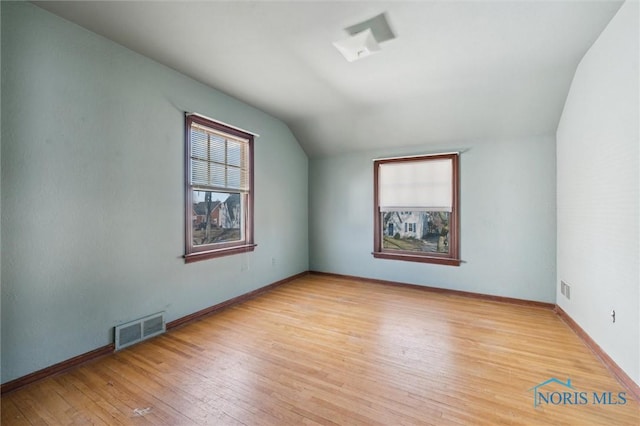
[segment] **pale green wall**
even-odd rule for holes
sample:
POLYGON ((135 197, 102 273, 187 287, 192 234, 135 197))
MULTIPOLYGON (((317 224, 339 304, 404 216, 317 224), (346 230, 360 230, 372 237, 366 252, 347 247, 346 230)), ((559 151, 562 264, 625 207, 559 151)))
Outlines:
POLYGON ((640 384, 640 198, 640 106, 640 41, 639 8, 637 1, 626 1, 582 60, 576 71, 557 132, 558 182, 558 281, 564 280, 571 285, 571 299, 567 300, 558 289, 557 302, 608 354, 636 383, 640 384), (609 317, 612 309, 616 310, 616 323, 609 317))
POLYGON ((460 145, 424 146, 401 150, 368 152, 329 158, 315 158, 310 161, 310 268, 315 270, 538 301, 555 302, 556 211, 555 206, 555 139, 550 136, 500 141, 470 141, 460 145), (373 158, 450 151, 468 148, 460 157, 461 201, 461 256, 465 263, 457 267, 378 259, 373 258, 373 158))
POLYGON ((2 2, 2 151, 1 155, 2 189, 2 382, 13 379, 112 342, 113 325, 164 310, 169 321, 308 269, 307 207, 308 193, 308 159, 285 124, 264 113, 29 4, 2 2), (184 111, 194 111, 260 134, 255 145, 255 239, 258 245, 255 252, 185 265, 183 261, 184 195, 183 185, 184 111))

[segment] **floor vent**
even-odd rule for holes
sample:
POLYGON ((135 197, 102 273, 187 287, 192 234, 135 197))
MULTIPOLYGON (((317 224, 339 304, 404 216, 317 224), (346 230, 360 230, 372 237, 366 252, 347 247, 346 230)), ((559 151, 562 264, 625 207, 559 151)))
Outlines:
POLYGON ((164 333, 166 329, 165 325, 164 312, 160 312, 134 321, 119 325, 115 327, 115 349, 119 350, 157 335, 164 333))

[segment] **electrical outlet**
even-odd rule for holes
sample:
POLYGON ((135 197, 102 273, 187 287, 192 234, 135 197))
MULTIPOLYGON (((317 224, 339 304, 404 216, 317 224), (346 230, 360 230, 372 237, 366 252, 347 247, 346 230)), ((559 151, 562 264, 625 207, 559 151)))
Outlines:
POLYGON ((570 300, 571 296, 571 286, 563 280, 561 280, 560 286, 561 290, 561 294, 563 294, 566 298, 570 300))
POLYGON ((612 310, 611 313, 612 323, 615 323, 616 319, 616 314, 615 310, 612 310))
POLYGON ((271 263, 272 267, 275 267, 276 265, 276 261, 275 257, 272 257, 271 263))

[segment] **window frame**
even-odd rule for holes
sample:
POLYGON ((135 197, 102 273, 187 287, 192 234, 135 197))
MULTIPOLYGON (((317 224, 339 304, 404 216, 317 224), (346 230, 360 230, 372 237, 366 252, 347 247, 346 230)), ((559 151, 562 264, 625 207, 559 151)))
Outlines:
POLYGON ((374 258, 418 262, 454 266, 458 266, 463 262, 460 258, 460 242, 459 179, 459 153, 444 153, 442 154, 434 154, 378 159, 374 160, 374 248, 372 254, 374 258), (379 170, 381 164, 400 162, 408 162, 442 160, 449 158, 452 162, 452 210, 449 217, 449 253, 415 252, 417 251, 384 249, 382 245, 384 230, 382 229, 381 212, 379 200, 380 193, 379 182, 379 170))
POLYGON ((253 251, 255 248, 253 227, 254 221, 254 143, 255 135, 197 114, 186 114, 185 119, 185 253, 184 258, 186 263, 253 251), (192 179, 191 158, 192 154, 191 127, 192 122, 207 127, 215 131, 247 140, 248 164, 248 182, 249 190, 245 191, 228 188, 224 190, 216 188, 211 192, 234 193, 240 193, 240 197, 244 199, 245 207, 242 211, 241 225, 244 229, 240 231, 244 238, 238 241, 223 242, 205 245, 198 247, 193 245, 193 224, 192 220, 193 204, 193 191, 203 190, 201 185, 192 185, 192 179))

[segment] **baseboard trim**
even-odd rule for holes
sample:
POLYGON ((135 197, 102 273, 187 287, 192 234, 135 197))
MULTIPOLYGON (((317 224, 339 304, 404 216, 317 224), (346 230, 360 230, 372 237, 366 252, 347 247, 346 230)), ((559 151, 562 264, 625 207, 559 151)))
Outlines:
POLYGON ((514 298, 476 293, 458 290, 439 288, 399 282, 346 275, 315 271, 310 271, 310 274, 336 278, 346 279, 377 284, 406 287, 434 293, 447 294, 483 300, 518 305, 542 308, 552 310, 554 309, 555 305, 550 303, 514 298))
POLYGON ((640 403, 640 386, 633 381, 618 365, 570 316, 557 304, 554 309, 559 318, 565 322, 602 363, 618 381, 621 384, 626 388, 636 401, 640 403))
MULTIPOLYGON (((113 353, 116 346, 112 343, 53 365, 18 378, 5 383, 0 386, 0 394, 4 394, 18 389, 27 385, 65 371, 90 361, 101 357, 113 353)), ((276 287, 304 276, 309 273, 306 271, 273 283, 210 307, 167 323, 166 326, 167 331, 202 318, 222 309, 245 301, 251 299, 276 287)))
POLYGON ((110 344, 74 357, 29 374, 10 381, 5 383, 0 386, 0 394, 4 394, 43 379, 65 371, 90 361, 112 353, 114 352, 115 344, 110 344))
POLYGON ((277 287, 284 284, 307 275, 309 271, 306 271, 301 273, 291 276, 252 291, 238 296, 215 305, 203 309, 172 321, 166 323, 166 329, 169 330, 176 328, 201 319, 227 307, 241 303, 256 297, 277 287))

